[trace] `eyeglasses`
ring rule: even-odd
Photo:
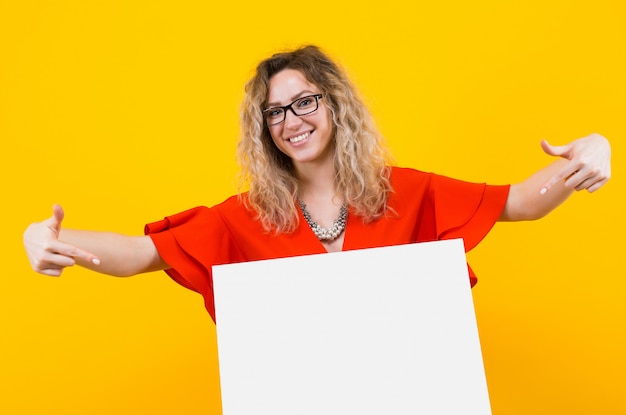
[[[267,126],[272,126],[283,122],[286,118],[287,110],[291,110],[294,115],[301,116],[315,112],[318,108],[318,102],[322,97],[322,93],[313,95],[302,97],[294,101],[290,104],[286,106],[278,106],[266,109],[262,111],[263,116]]]

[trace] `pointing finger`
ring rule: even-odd
[[[565,180],[577,172],[576,166],[572,163],[568,163],[565,167],[558,172],[547,182],[543,186],[540,191],[540,194],[544,194],[553,187],[557,183]]]
[[[59,241],[55,241],[49,249],[57,254],[72,258],[81,260],[87,263],[90,263],[95,265],[99,265],[100,261],[98,257],[92,253],[88,252],[76,247]]]

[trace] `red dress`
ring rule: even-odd
[[[162,259],[172,267],[165,271],[178,283],[201,294],[204,298],[206,309],[215,321],[211,271],[213,265],[323,253],[327,251],[305,222],[300,211],[300,224],[293,233],[277,235],[265,232],[253,213],[245,208],[237,196],[233,196],[222,203],[211,208],[198,207],[167,217],[163,220],[146,225],[145,231],[152,239]],[[345,232],[343,251],[350,250],[456,238],[463,238],[466,252],[478,244],[499,218],[507,200],[509,186],[494,186],[464,182],[431,173],[426,173],[411,169],[393,167],[390,179],[393,190],[387,204],[396,212],[371,223],[365,223],[354,214],[349,214]],[[476,282],[476,278],[470,268],[470,279],[472,287]]]

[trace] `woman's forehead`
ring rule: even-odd
[[[275,104],[281,103],[285,105],[291,102],[301,96],[303,92],[310,93],[318,93],[319,89],[316,85],[308,81],[301,71],[293,69],[285,69],[271,76],[268,87],[268,103]]]

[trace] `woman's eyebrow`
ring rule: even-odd
[[[317,94],[316,92],[308,90],[304,90],[299,93],[291,97],[291,99],[290,103],[291,103],[296,100],[305,95],[312,95]],[[269,108],[277,106],[283,106],[279,103],[277,102],[270,102],[272,103],[267,103],[267,107]]]

